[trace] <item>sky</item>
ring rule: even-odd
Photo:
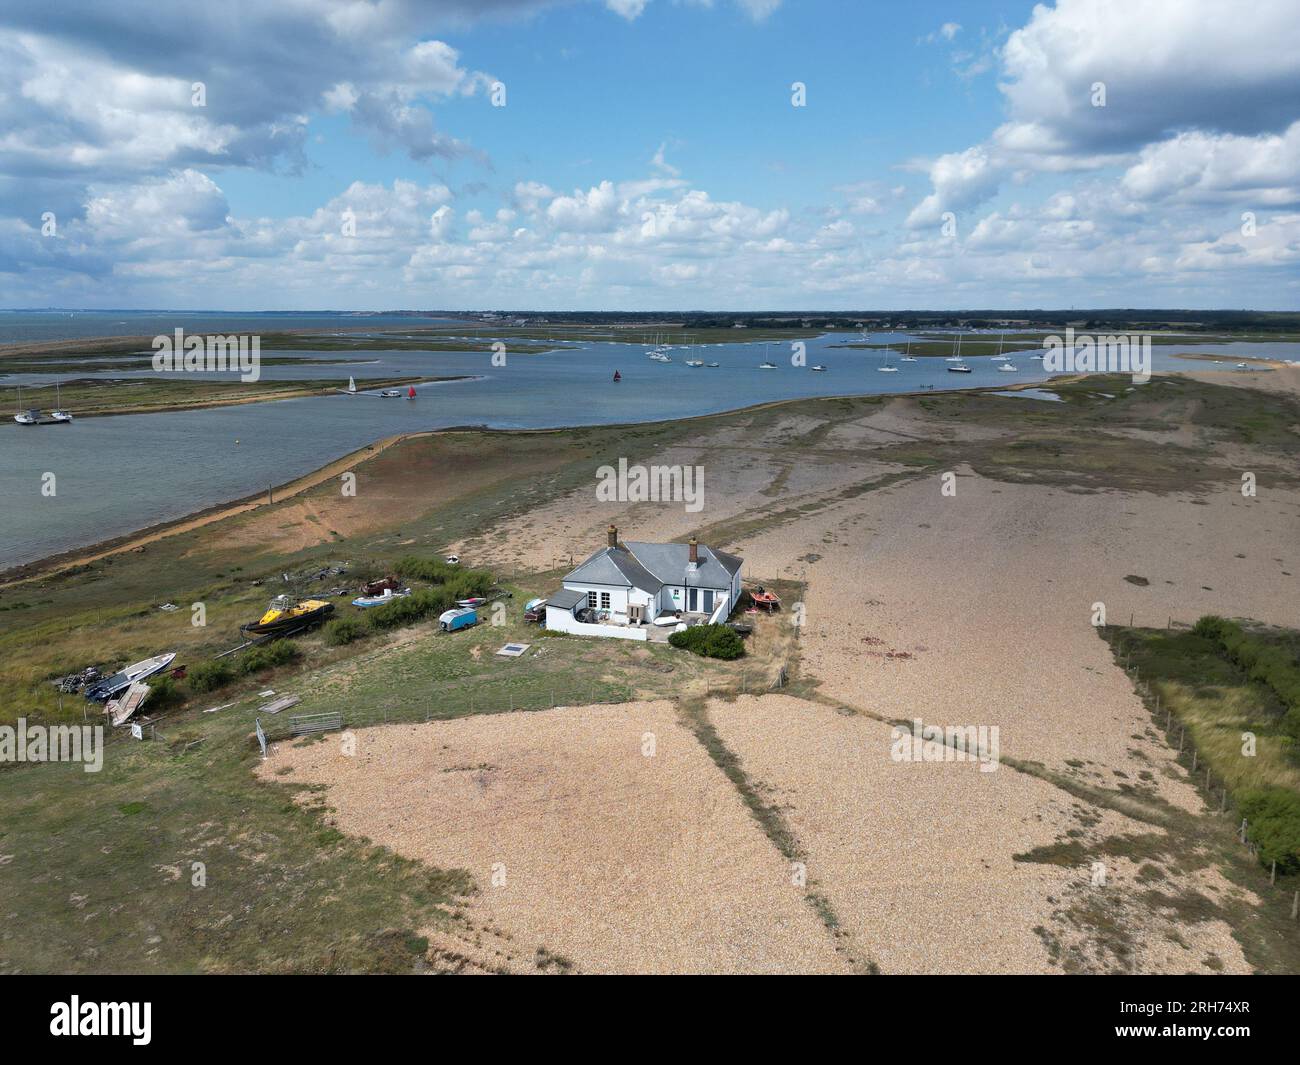
[[[0,307],[292,309],[775,310],[1164,307],[1296,310],[1300,293],[1300,21],[1293,0],[1096,0],[863,3],[841,0],[189,0],[0,0]]]

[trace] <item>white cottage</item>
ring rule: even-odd
[[[619,541],[616,526],[608,527],[608,544],[563,578],[563,589],[547,598],[546,628],[579,634],[602,635],[645,640],[646,626],[662,615],[680,615],[685,622],[719,621],[726,618],[740,599],[742,558],[701,545],[693,538],[686,544],[663,544]],[[577,615],[589,608],[594,614],[579,622]]]

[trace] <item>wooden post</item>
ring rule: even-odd
[[[1211,768],[1207,764],[1206,771],[1206,785],[1207,791],[1210,787],[1211,781]]]
[[[1191,772],[1195,772],[1197,768],[1198,755],[1198,751],[1194,747],[1192,761]]]
[[[1297,890],[1293,898],[1293,902],[1291,910],[1291,919],[1295,921],[1299,915],[1300,917],[1300,890]]]
[[[1182,752],[1184,748],[1185,734],[1185,727],[1180,730],[1180,734],[1179,753],[1183,753]]]
[[[1243,818],[1239,831],[1239,835],[1240,839],[1243,844],[1246,842],[1247,828],[1247,819]]]
[[[1270,879],[1270,884],[1273,885],[1276,883],[1276,859],[1273,859],[1271,866]]]
[[[1222,792],[1221,798],[1220,813],[1226,812],[1226,786]]]
[[[1133,612],[1131,612],[1130,617],[1130,626],[1128,627],[1132,628],[1134,623],[1134,616]]]

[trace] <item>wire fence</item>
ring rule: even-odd
[[[1211,766],[1194,743],[1185,723],[1176,717],[1168,703],[1163,703],[1160,693],[1142,676],[1138,666],[1131,664],[1132,645],[1117,643],[1114,648],[1116,659],[1132,682],[1134,689],[1165,733],[1166,740],[1172,748],[1176,737],[1177,759],[1189,771],[1189,783],[1203,790],[1208,800],[1207,805],[1212,809],[1217,805],[1218,814],[1226,817],[1231,813],[1234,818],[1239,814],[1227,782],[1215,779]],[[1239,843],[1251,857],[1259,861],[1259,845],[1252,835],[1248,818],[1243,815],[1235,834]],[[1290,891],[1290,917],[1292,921],[1300,920],[1300,888]],[[1269,868],[1269,884],[1276,887],[1277,863],[1275,859]],[[1167,629],[1192,627],[1170,618]]]

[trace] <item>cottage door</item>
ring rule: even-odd
[[[689,612],[696,612],[698,605],[698,588],[690,588],[688,591],[688,606],[687,608]]]
[[[707,614],[712,614],[714,607],[714,593],[712,589],[708,589],[703,592],[703,612]]]

